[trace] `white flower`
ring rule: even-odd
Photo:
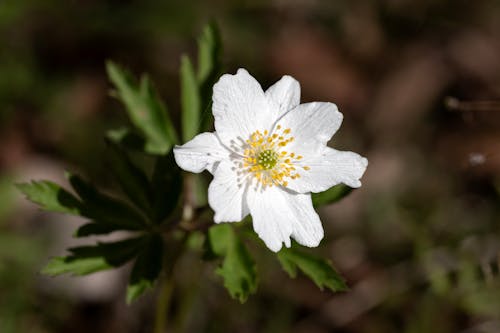
[[[176,162],[183,169],[197,174],[206,169],[215,176],[208,189],[209,204],[215,212],[215,223],[241,221],[248,213],[252,216],[254,230],[272,251],[280,251],[283,242],[289,248],[292,236],[299,244],[311,247],[318,246],[324,234],[320,220],[312,205],[311,192],[321,192],[341,182],[353,188],[361,186],[360,179],[368,164],[367,159],[355,153],[340,151],[327,147],[327,143],[340,126],[343,118],[335,104],[322,102],[300,104],[300,85],[293,77],[284,76],[264,93],[258,82],[244,69],[239,69],[236,75],[224,74],[213,87],[213,113],[215,120],[215,132],[200,134],[185,144],[174,148]]]

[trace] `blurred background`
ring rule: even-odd
[[[320,290],[307,278],[288,279],[275,258],[262,248],[251,248],[257,259],[261,285],[243,306],[229,297],[210,265],[200,264],[197,256],[187,256],[180,262],[168,326],[171,332],[248,332],[341,333],[500,332],[500,5],[499,1],[405,0],[341,1],[300,0],[181,2],[142,0],[110,1],[2,0],[0,6],[0,332],[151,332],[156,295],[152,292],[130,307],[123,302],[128,267],[83,278],[45,278],[38,273],[51,255],[63,255],[67,246],[78,244],[71,234],[82,221],[72,217],[41,212],[13,189],[12,182],[44,178],[64,184],[64,169],[77,170],[104,186],[109,178],[104,161],[104,131],[127,122],[121,105],[107,95],[110,87],[105,74],[105,59],[111,59],[130,68],[134,73],[149,72],[177,124],[179,119],[179,65],[182,52],[195,56],[196,39],[204,24],[214,19],[219,25],[224,44],[223,57],[225,73],[245,66],[266,88],[286,73],[301,81],[302,101],[334,101],[345,115],[344,123],[330,144],[337,149],[356,151],[371,161],[360,188],[340,202],[320,210],[327,237],[317,251],[330,259],[352,288],[348,292],[336,294]]]

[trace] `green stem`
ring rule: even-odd
[[[165,333],[166,329],[167,320],[168,312],[170,305],[171,298],[174,285],[174,280],[172,274],[165,277],[157,302],[155,320],[154,333]]]
[[[188,236],[187,232],[183,234],[181,239],[168,255],[164,257],[165,263],[164,267],[166,267],[163,281],[160,293],[157,300],[155,319],[154,333],[165,333],[167,324],[168,314],[170,306],[175,283],[175,266],[182,255],[186,247],[186,243]]]
[[[183,235],[178,247],[175,251],[172,251],[173,257],[165,258],[166,263],[165,267],[170,267],[165,270],[165,276],[160,294],[158,296],[155,318],[154,333],[165,333],[166,329],[168,314],[175,282],[174,279],[174,269],[178,259],[182,256],[188,236],[188,230],[186,230]],[[184,194],[185,194],[181,224],[187,226],[191,227],[194,217],[194,194],[193,189],[195,185],[193,175],[187,175],[184,179]]]

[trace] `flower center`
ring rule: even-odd
[[[296,154],[285,150],[287,145],[295,140],[291,133],[291,128],[284,129],[278,124],[273,134],[266,130],[262,132],[258,130],[252,133],[244,145],[243,160],[240,166],[245,173],[253,175],[257,182],[264,186],[287,186],[289,180],[301,177],[296,168],[302,156]],[[310,169],[306,166],[299,166],[306,171]]]
[[[279,156],[274,150],[270,149],[267,149],[262,151],[258,154],[257,163],[260,166],[265,170],[269,170],[275,167],[278,161],[279,157]]]

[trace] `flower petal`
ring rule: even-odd
[[[254,131],[258,130],[263,131],[270,128],[276,119],[273,115],[267,99],[259,83],[244,69],[239,69],[236,75],[224,74],[214,86],[213,91],[213,113],[215,120],[215,127],[217,134],[223,143],[230,147],[239,139],[246,140]]]
[[[300,171],[300,178],[290,181],[287,188],[300,193],[317,192],[324,191],[333,186],[342,183],[354,188],[361,187],[360,179],[366,170],[368,163],[367,159],[353,152],[347,151],[339,151],[328,147],[324,147],[321,153],[315,156],[306,154],[300,164],[307,167],[308,171],[299,167]]]
[[[207,169],[212,173],[214,172],[214,165],[221,160],[229,158],[229,150],[224,147],[220,142],[215,133],[210,133],[206,132],[198,135],[188,142],[181,146],[174,146],[174,155],[176,162],[179,166],[181,168],[187,171],[195,173],[199,173]]]
[[[312,207],[311,198],[309,194],[293,194],[285,191],[281,188],[277,187],[269,187],[264,190],[261,189],[257,190],[250,188],[247,195],[248,205],[253,221],[253,226],[255,231],[264,242],[268,248],[277,253],[281,248],[283,243],[289,248],[291,244],[290,236],[294,238],[301,244],[307,246],[317,246],[323,237],[323,230],[321,223],[317,214]]]
[[[292,77],[287,75],[285,75],[278,81],[273,85],[266,90],[265,95],[269,100],[274,112],[275,112],[276,119],[300,104],[300,100],[301,90],[299,82]]]
[[[249,212],[246,202],[246,196],[247,186],[238,181],[238,175],[230,161],[223,160],[215,170],[214,174],[214,178],[210,184],[208,190],[208,202],[210,206],[215,212],[214,220],[216,223],[225,222],[237,222],[242,220]]]
[[[291,209],[296,217],[293,221],[293,228],[292,237],[300,244],[304,246],[313,247],[318,246],[324,235],[323,228],[319,217],[313,207],[311,196],[310,194],[292,194],[288,192],[284,192],[289,198]]]
[[[338,110],[335,104],[326,102],[313,102],[309,103],[301,104],[284,115],[278,122],[283,128],[290,128],[294,141],[289,144],[286,149],[302,155],[317,153],[323,148],[340,126],[344,117]]]

